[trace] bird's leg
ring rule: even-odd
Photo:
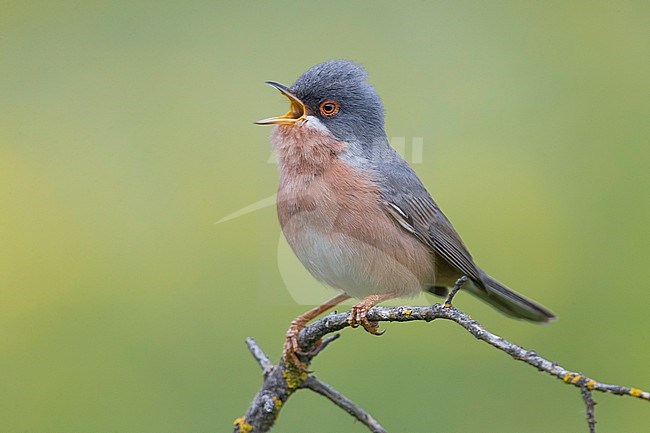
[[[381,335],[384,333],[378,331],[378,322],[370,322],[367,318],[368,311],[373,307],[379,303],[394,298],[398,297],[402,294],[398,292],[388,292],[390,293],[370,295],[366,297],[361,301],[352,307],[348,320],[351,327],[355,328],[360,325],[368,332],[374,335]]]
[[[300,349],[298,338],[299,333],[309,321],[343,301],[349,299],[349,295],[343,293],[329,300],[297,317],[292,321],[290,326],[286,333],[286,339],[283,348],[283,358],[286,362],[290,362],[297,366],[302,366],[296,354],[304,354]]]

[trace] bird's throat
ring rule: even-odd
[[[279,170],[282,176],[305,175],[317,175],[326,170],[347,147],[346,143],[335,139],[326,129],[310,127],[306,123],[296,125],[279,125],[274,128],[271,134],[271,142],[278,157]]]

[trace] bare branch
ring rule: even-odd
[[[322,382],[307,372],[292,365],[281,361],[276,365],[271,364],[267,356],[252,338],[247,338],[246,342],[250,351],[264,372],[264,383],[254,398],[245,415],[234,421],[234,433],[266,432],[271,429],[284,403],[298,389],[309,389],[327,398],[365,425],[374,433],[386,433],[379,423],[362,409],[330,386]],[[333,341],[340,337],[340,334],[332,334],[315,343],[302,355],[298,355],[304,365],[308,366],[312,358],[321,352]]]
[[[269,374],[269,372],[273,370],[274,366],[271,362],[267,356],[260,347],[259,347],[254,339],[250,337],[246,339],[246,343],[250,352],[256,360],[262,369],[265,377]]]
[[[371,416],[358,406],[328,385],[319,380],[314,376],[309,376],[304,382],[303,387],[311,390],[325,397],[369,428],[370,431],[374,433],[386,433],[382,426]]]
[[[467,276],[463,276],[457,280],[453,288],[449,293],[444,303],[445,306],[450,307],[452,304],[453,299],[458,292],[462,287],[465,282],[467,281]]]
[[[596,422],[595,417],[595,411],[594,411],[596,403],[593,399],[591,392],[585,384],[581,388],[581,395],[585,404],[586,408],[586,417],[590,433],[595,433],[595,426]]]
[[[452,321],[460,325],[476,338],[510,355],[516,360],[524,362],[559,379],[580,388],[579,381],[584,378],[586,389],[624,396],[629,396],[650,401],[650,393],[641,389],[602,383],[576,372],[568,370],[540,356],[533,350],[527,350],[500,337],[487,331],[482,325],[454,307],[447,307],[441,304],[435,304],[428,307],[375,307],[370,310],[367,317],[371,321],[405,322],[419,320],[429,322],[435,319],[443,319]],[[340,313],[335,315],[329,315],[309,325],[301,331],[299,338],[300,345],[304,348],[331,332],[337,331],[347,326],[348,313]]]
[[[337,333],[336,334],[328,335],[327,337],[323,338],[321,343],[317,345],[317,346],[310,354],[312,358],[319,354],[322,351],[332,342],[340,338],[341,334]]]
[[[568,370],[540,356],[533,350],[527,350],[502,338],[486,330],[482,325],[451,305],[453,290],[445,304],[437,304],[427,307],[373,307],[368,314],[368,320],[373,321],[404,322],[420,320],[428,322],[438,319],[450,320],[461,326],[477,339],[486,343],[518,360],[580,389],[586,407],[588,424],[590,433],[595,433],[594,402],[591,395],[594,390],[621,396],[630,396],[650,402],[650,393],[640,389],[611,384],[602,383],[580,373]],[[383,428],[366,412],[329,386],[323,383],[307,372],[281,361],[276,365],[272,365],[268,358],[251,338],[246,340],[250,351],[264,371],[264,383],[254,398],[245,415],[235,421],[235,433],[261,433],[269,431],[273,425],[284,403],[297,389],[306,388],[321,394],[363,423],[373,432],[384,432]],[[300,333],[298,341],[304,354],[298,356],[305,366],[309,366],[313,358],[325,348],[338,335],[327,336],[349,326],[348,321],[349,312],[327,315],[305,327]],[[459,280],[455,287],[460,287],[464,281]]]

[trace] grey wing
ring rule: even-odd
[[[415,236],[432,250],[436,256],[442,258],[455,267],[464,275],[475,281],[480,288],[484,286],[481,276],[481,272],[474,262],[472,257],[453,227],[451,223],[441,211],[417,176],[403,159],[395,153],[389,161],[384,161],[377,176],[380,187],[380,194],[388,213],[404,228]]]

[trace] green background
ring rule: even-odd
[[[484,268],[505,283],[552,308],[561,320],[545,327],[509,320],[462,293],[455,303],[497,333],[564,365],[604,381],[650,388],[648,322],[650,302],[650,186],[649,3],[644,1],[472,2],[260,2],[0,1],[0,432],[53,433],[94,432],[143,433],[230,431],[232,420],[242,415],[261,382],[260,371],[243,344],[246,336],[253,336],[274,360],[279,356],[284,331],[293,317],[307,308],[295,294],[325,298],[287,253],[272,206],[216,225],[221,218],[273,194],[278,180],[268,143],[269,128],[252,125],[256,119],[285,112],[286,101],[262,83],[270,79],[289,84],[311,65],[330,58],[349,58],[364,64],[386,107],[388,136],[423,139],[423,162],[413,165]],[[312,365],[321,378],[370,411],[390,432],[585,432],[584,409],[579,392],[477,341],[452,323],[386,324],[387,333],[379,339],[350,329]],[[364,427],[320,396],[302,391],[288,402],[279,419],[276,432],[364,432]],[[642,401],[595,394],[599,432],[642,431],[650,426],[650,406]],[[280,274],[283,266],[296,272],[296,280]],[[433,302],[423,298],[398,303]]]

